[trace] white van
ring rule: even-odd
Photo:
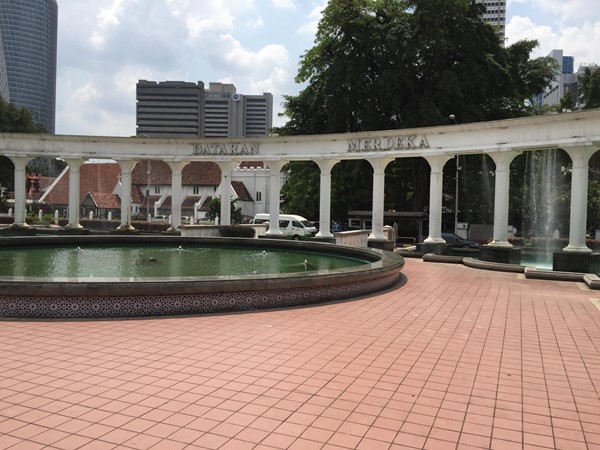
[[[317,231],[315,226],[309,221],[302,216],[285,214],[279,214],[279,227],[283,235],[290,236],[295,240],[299,240],[303,236],[314,236]],[[260,214],[256,214],[253,220],[253,223],[257,224],[269,222],[270,218],[270,214],[266,213],[262,213]]]

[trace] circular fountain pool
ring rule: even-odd
[[[403,259],[399,255],[370,249],[360,249],[327,244],[258,239],[212,238],[183,238],[175,236],[101,236],[4,238],[0,242],[0,317],[118,317],[187,314],[246,310],[301,305],[367,294],[393,285],[399,280]]]

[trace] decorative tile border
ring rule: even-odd
[[[354,297],[371,293],[384,289],[398,282],[400,275],[399,271],[366,282],[348,283],[323,287],[308,287],[291,289],[244,292],[233,292],[153,296],[88,297],[0,296],[0,317],[54,318],[95,318],[176,315],[251,310],[298,306]]]

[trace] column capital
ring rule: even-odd
[[[281,171],[283,167],[289,161],[279,160],[266,160],[268,161],[263,161],[265,165],[267,165],[270,170],[272,175],[275,172],[281,172]]]
[[[15,167],[15,170],[19,170],[24,171],[28,162],[32,159],[30,156],[7,156],[13,163]]]
[[[437,155],[422,156],[428,163],[430,167],[432,173],[439,173],[443,171],[443,168],[447,162],[449,160],[454,157],[454,155],[441,154]]]
[[[318,160],[314,160],[314,161],[319,167],[321,171],[321,173],[326,172],[331,172],[332,168],[340,161],[336,159],[320,159]]]
[[[169,166],[171,169],[172,173],[181,173],[185,166],[189,164],[191,162],[189,161],[165,161]]]
[[[130,173],[138,162],[137,160],[116,160],[116,161],[119,165],[121,169],[121,173],[123,174]]]
[[[385,169],[389,163],[393,161],[396,158],[390,157],[380,157],[378,158],[371,158],[366,160],[371,164],[372,168],[373,166],[374,173],[384,173]]]
[[[568,147],[564,148],[564,149],[570,157],[572,161],[574,167],[583,167],[587,168],[588,166],[589,160],[595,152],[600,149],[596,146],[579,146],[575,147]]]
[[[240,161],[214,161],[219,167],[220,168],[222,172],[228,172],[228,173],[232,171],[238,167],[240,163]]]
[[[491,157],[494,162],[496,166],[496,171],[504,171],[509,169],[510,165],[514,158],[522,153],[522,152],[512,150],[510,151],[496,151],[486,152],[484,153]]]

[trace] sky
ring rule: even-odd
[[[111,136],[135,136],[135,89],[138,80],[162,81],[166,80],[216,82],[233,83],[241,94],[273,93],[274,121],[275,126],[283,125],[287,119],[279,116],[283,95],[296,95],[302,87],[295,82],[300,57],[313,46],[317,25],[327,0],[58,0],[59,12],[57,79],[56,134]],[[600,0],[508,0],[506,36],[508,45],[522,39],[537,39],[540,43],[533,56],[545,56],[554,49],[563,49],[565,55],[575,57],[575,68],[582,64],[600,63]]]

